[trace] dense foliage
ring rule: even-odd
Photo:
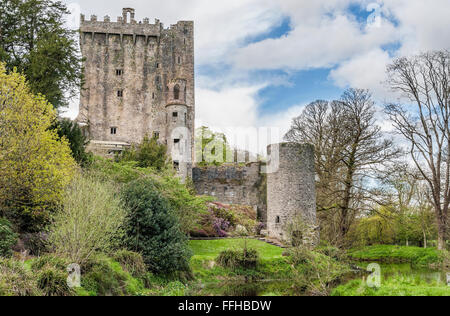
[[[149,178],[142,178],[127,185],[122,192],[123,198],[128,211],[125,227],[126,232],[125,243],[128,249],[141,253],[149,269],[156,273],[169,273],[179,271],[185,271],[189,270],[189,261],[191,254],[187,244],[187,236],[181,231],[179,221],[169,203],[158,191],[153,180]]]
[[[86,152],[86,147],[88,143],[88,139],[83,133],[79,125],[75,122],[69,119],[61,119],[56,121],[55,127],[60,138],[65,138],[69,143],[73,158],[81,165],[84,166],[89,163],[92,158],[92,155]]]
[[[256,268],[259,258],[259,254],[257,250],[253,249],[244,248],[243,250],[227,250],[220,253],[216,260],[217,264],[225,268],[238,269],[252,269]]]
[[[37,281],[34,276],[25,266],[23,262],[18,261],[11,259],[0,259],[0,296],[37,296],[42,294],[41,290],[37,287]]]
[[[61,200],[66,186],[70,181],[74,173],[76,164],[71,156],[68,144],[65,139],[60,140],[56,132],[50,129],[56,117],[56,112],[48,102],[41,96],[36,96],[32,94],[24,76],[16,72],[7,73],[4,65],[0,63],[0,138],[0,215],[9,219],[21,231],[40,231],[48,222],[52,211]]]
[[[132,161],[137,163],[137,167],[144,168],[151,168],[160,171],[168,167],[169,159],[167,155],[167,146],[159,143],[156,137],[149,138],[148,136],[145,136],[143,140],[140,144],[136,145],[122,153],[121,155],[117,157],[117,160],[126,162],[128,161]]]
[[[2,218],[0,218],[0,257],[8,257],[12,255],[12,248],[15,244],[17,241],[17,235],[13,230],[11,223],[7,220]]]
[[[65,19],[69,13],[65,5],[61,1],[41,0],[2,0],[0,7],[0,60],[6,63],[7,70],[11,71],[15,68],[26,76],[32,92],[43,94],[50,103],[56,108],[65,107],[68,103],[68,99],[76,95],[82,79],[81,57],[77,40],[77,31],[67,29],[65,25]]]
[[[197,196],[195,190],[190,182],[184,183],[176,175],[172,169],[165,169],[158,172],[151,168],[141,168],[136,161],[124,161],[116,162],[98,157],[94,157],[93,161],[88,168],[90,173],[94,174],[100,179],[113,182],[120,186],[122,186],[139,179],[145,177],[152,179],[156,189],[167,200],[179,219],[182,231],[187,234],[191,231],[199,229],[200,223],[200,217],[204,215],[207,211],[206,201],[210,200],[210,198]]]

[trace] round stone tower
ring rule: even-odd
[[[298,240],[305,244],[315,244],[318,240],[318,233],[316,211],[315,173],[314,156],[314,146],[308,144],[286,143],[281,143],[268,146],[267,187],[267,226],[269,238],[270,237],[289,242],[298,242]]]
[[[189,128],[191,119],[189,113],[189,109],[186,103],[186,80],[182,79],[173,79],[168,84],[168,100],[166,106],[166,130],[168,153],[172,158],[173,164],[179,175],[184,179],[191,176],[192,170],[192,132]]]

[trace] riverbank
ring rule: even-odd
[[[335,260],[319,252],[305,250],[288,252],[283,249],[255,239],[227,239],[223,240],[201,241],[190,241],[190,246],[194,253],[191,264],[195,281],[190,283],[190,295],[245,296],[288,296],[311,295],[328,295],[332,283],[350,271],[350,267]],[[236,269],[224,268],[216,263],[216,259],[223,250],[235,250],[240,251],[245,248],[257,250],[259,256],[258,265],[254,268],[248,269],[240,268]]]
[[[389,245],[377,245],[375,246],[370,246],[351,250],[347,253],[351,259],[359,261],[384,262],[393,263],[410,263],[415,265],[424,266],[437,265],[443,262],[444,259],[443,254],[434,248],[426,248],[412,247]]]

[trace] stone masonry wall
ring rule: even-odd
[[[259,220],[266,222],[266,211],[267,207],[266,196],[266,175],[260,172],[262,167],[261,163],[250,163],[246,165],[233,164],[216,167],[197,167],[193,169],[193,180],[197,193],[201,195],[214,196],[218,202],[226,204],[246,205],[251,206],[257,210]]]
[[[313,243],[316,238],[311,236],[311,230],[314,235],[317,230],[316,205],[315,177],[314,154],[314,146],[307,144],[283,143],[268,146],[268,153],[267,196],[268,205],[267,206],[267,224],[269,236],[281,240],[290,241],[288,232],[289,226],[301,218],[301,221],[308,227],[301,233],[304,242]]]
[[[161,142],[172,147],[171,130],[167,128],[169,114],[166,109],[171,91],[169,91],[170,83],[180,79],[184,84],[185,90],[180,92],[183,96],[182,104],[187,106],[186,116],[180,115],[192,136],[190,140],[190,147],[193,148],[195,111],[194,54],[194,25],[192,21],[181,21],[166,29],[157,19],[154,24],[150,24],[148,19],[139,22],[134,19],[134,9],[123,9],[123,15],[114,22],[107,16],[100,22],[95,15],[88,20],[81,16],[80,31],[80,42],[82,55],[85,59],[84,66],[85,81],[80,100],[80,112],[77,121],[86,125],[90,139],[98,141],[136,143],[140,142],[146,134],[150,136],[158,135]]]

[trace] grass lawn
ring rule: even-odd
[[[427,265],[440,262],[442,259],[438,251],[434,248],[426,248],[412,247],[389,245],[377,245],[349,251],[349,256],[354,259],[359,260],[366,260],[388,262],[408,262],[419,265]]]
[[[220,253],[225,250],[239,250],[244,248],[245,242],[247,242],[247,247],[258,251],[262,260],[270,260],[280,258],[282,257],[283,249],[255,239],[224,239],[220,240],[195,240],[188,242],[194,254],[193,259],[198,260],[215,260]]]

